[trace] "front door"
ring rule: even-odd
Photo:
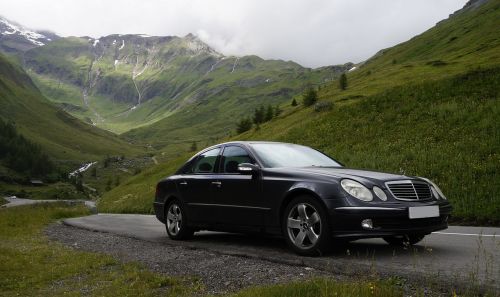
[[[231,145],[225,147],[220,160],[220,169],[215,179],[216,184],[213,191],[213,199],[216,206],[217,222],[222,224],[244,226],[263,226],[264,212],[268,210],[263,207],[263,197],[261,194],[261,181],[259,177],[248,174],[240,174],[237,169],[239,164],[244,163],[256,163],[244,148],[235,145]]]

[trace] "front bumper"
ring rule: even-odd
[[[331,215],[332,219],[332,228],[334,237],[353,239],[368,238],[410,234],[428,234],[435,231],[446,229],[448,226],[447,220],[451,213],[452,207],[448,202],[439,205],[439,217],[435,217],[412,219],[409,218],[409,207],[400,205],[383,207],[375,206],[343,206],[334,208]],[[373,223],[373,228],[362,228],[361,222],[366,219],[370,219]]]

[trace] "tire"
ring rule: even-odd
[[[192,237],[194,233],[194,230],[188,226],[188,222],[184,206],[185,205],[176,199],[171,201],[168,205],[166,209],[165,216],[165,224],[167,233],[169,238],[173,240],[179,240],[188,239]]]
[[[295,197],[287,206],[283,214],[282,223],[282,231],[288,246],[299,255],[310,256],[315,256],[322,255],[330,249],[333,238],[330,231],[330,225],[326,211],[323,206],[313,197],[306,195]]]
[[[417,243],[424,239],[425,235],[421,234],[409,234],[407,235],[395,236],[387,237],[383,237],[384,240],[389,244],[395,246],[404,247],[408,247]]]

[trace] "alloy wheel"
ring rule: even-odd
[[[297,203],[290,211],[287,218],[287,229],[289,238],[294,245],[301,249],[308,249],[314,246],[317,242],[321,233],[321,224],[322,224],[320,216],[317,210],[311,205],[307,203]]]
[[[174,203],[172,204],[171,204],[167,213],[167,228],[170,233],[171,234],[175,236],[176,235],[180,232],[182,224],[182,215],[180,207],[175,203]]]

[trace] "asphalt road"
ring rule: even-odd
[[[5,208],[19,206],[36,204],[45,203],[52,203],[63,202],[68,204],[81,203],[82,203],[92,211],[92,213],[96,213],[97,212],[96,205],[94,201],[84,200],[52,200],[54,199],[46,200],[40,200],[30,199],[18,198],[15,196],[12,196],[8,197],[4,197],[4,198],[8,203],[5,204],[0,207]]]
[[[293,265],[301,265],[330,272],[354,275],[361,273],[376,273],[382,275],[397,275],[407,278],[424,281],[435,280],[445,280],[452,283],[474,283],[498,289],[500,276],[500,228],[451,226],[446,230],[429,235],[420,243],[407,249],[391,247],[380,239],[358,240],[321,257],[301,257],[289,251],[282,239],[267,237],[203,231],[196,233],[195,237],[188,241],[173,241],[167,238],[164,225],[151,215],[100,214],[63,220],[64,224],[95,231],[106,232],[147,241],[162,243],[167,248],[172,245],[183,246],[193,249],[205,249],[221,254],[255,258]]]

